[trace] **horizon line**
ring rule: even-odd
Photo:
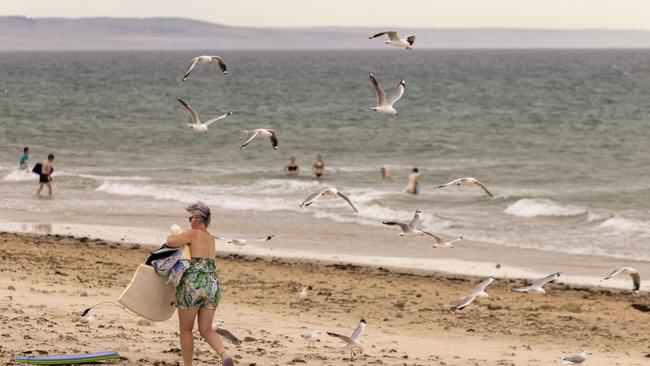
[[[169,19],[186,20],[211,24],[226,27],[249,28],[258,29],[262,28],[271,29],[299,29],[340,28],[363,29],[371,28],[386,29],[392,28],[396,29],[431,30],[509,30],[513,31],[518,30],[551,31],[607,31],[630,32],[650,32],[650,28],[646,29],[634,28],[599,28],[595,27],[591,28],[552,28],[538,27],[508,26],[466,26],[446,27],[424,26],[404,27],[406,26],[366,25],[362,26],[352,25],[316,25],[294,26],[264,26],[234,25],[218,22],[187,17],[169,16],[126,17],[106,16],[92,16],[76,17],[54,16],[32,17],[21,15],[0,15],[0,18],[15,18],[32,19],[36,20],[41,19],[57,19],[74,20],[97,19],[112,19],[123,20],[127,19],[136,20],[159,19]]]

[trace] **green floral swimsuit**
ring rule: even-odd
[[[176,307],[180,309],[193,308],[201,308],[216,309],[221,298],[221,289],[217,271],[216,262],[214,258],[192,258],[191,265],[186,269],[176,290]]]

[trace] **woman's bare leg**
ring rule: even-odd
[[[225,355],[225,348],[221,339],[217,333],[212,329],[212,325],[215,309],[200,308],[198,312],[198,319],[199,331],[201,335],[204,339],[217,353],[222,360]]]
[[[178,313],[180,333],[180,341],[182,357],[184,366],[191,366],[193,357],[193,327],[197,315],[198,309],[194,308],[195,309],[178,309]]]

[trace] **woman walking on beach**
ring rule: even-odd
[[[176,303],[179,318],[181,351],[184,366],[191,366],[193,355],[193,327],[197,316],[200,335],[217,353],[221,359],[223,366],[230,366],[234,364],[232,358],[226,355],[225,348],[221,339],[212,328],[213,317],[221,297],[221,289],[215,261],[215,242],[213,236],[207,231],[211,218],[210,208],[204,203],[199,201],[184,208],[192,215],[188,218],[192,227],[177,235],[172,235],[167,238],[167,245],[173,247],[180,247],[188,243],[192,257],[190,267],[186,269],[177,288],[176,297]]]

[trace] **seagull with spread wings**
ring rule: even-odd
[[[371,110],[381,113],[396,115],[398,112],[393,106],[403,95],[405,91],[405,80],[401,80],[398,84],[396,89],[394,93],[387,97],[383,89],[377,80],[372,73],[369,73],[369,78],[376,94],[377,98],[377,105]]]
[[[546,284],[555,280],[560,277],[560,272],[554,273],[537,280],[532,283],[531,285],[523,287],[516,288],[512,288],[511,291],[516,292],[531,292],[541,294],[545,294],[546,292],[543,287]]]
[[[216,236],[212,236],[216,239],[225,241],[229,244],[231,244],[239,246],[244,246],[248,243],[253,242],[263,242],[268,241],[274,238],[276,236],[273,234],[271,234],[264,237],[256,238],[229,238]]]
[[[351,358],[354,358],[358,349],[362,354],[363,350],[360,343],[361,333],[365,330],[366,324],[365,318],[361,318],[358,326],[355,330],[350,337],[335,333],[331,332],[327,332],[328,335],[334,337],[339,338],[344,344],[343,348],[349,349],[351,354]]]
[[[382,223],[386,225],[396,226],[400,227],[401,231],[399,234],[401,236],[420,236],[427,235],[433,237],[436,241],[438,246],[448,246],[446,245],[454,246],[450,244],[463,238],[462,237],[446,243],[438,236],[426,231],[420,230],[418,228],[421,221],[421,210],[416,210],[413,218],[409,222],[393,221],[383,221]],[[433,247],[436,247],[435,243]]]
[[[337,196],[341,198],[347,202],[355,212],[358,212],[357,208],[353,204],[348,196],[344,194],[334,187],[328,187],[318,192],[316,192],[307,197],[301,204],[300,207],[312,205],[311,204],[321,197],[326,196]]]
[[[436,188],[441,188],[454,185],[459,186],[477,185],[478,186],[488,195],[491,197],[494,197],[492,193],[488,190],[487,186],[486,186],[475,178],[471,177],[468,177],[464,178],[460,178],[452,181],[448,183],[437,186]]]
[[[425,233],[433,237],[436,241],[436,243],[434,243],[432,247],[435,248],[452,248],[454,247],[453,243],[463,240],[463,237],[461,236],[452,240],[445,241],[440,237],[436,235],[429,233]]]
[[[229,112],[223,115],[213,119],[208,120],[204,123],[201,122],[198,114],[194,108],[193,108],[187,103],[178,97],[176,99],[180,102],[190,115],[192,119],[193,123],[189,124],[189,123],[185,125],[197,132],[205,132],[208,130],[208,126],[213,123],[222,119],[229,117],[233,112]]]
[[[254,130],[244,130],[244,133],[246,133],[246,139],[244,143],[243,143],[241,147],[242,151],[245,146],[246,146],[254,139],[258,136],[262,136],[269,137],[272,145],[273,149],[278,149],[278,137],[276,131],[271,129],[256,129]]]
[[[218,56],[210,55],[203,55],[194,58],[191,60],[184,74],[183,81],[187,79],[194,68],[198,64],[208,64],[214,62],[216,62],[224,75],[228,73],[226,65],[222,57]]]
[[[386,31],[375,34],[369,37],[369,39],[372,39],[386,35],[389,39],[383,43],[391,45],[410,50],[412,50],[413,43],[415,42],[416,36],[414,35],[409,36],[403,39],[399,38],[399,37],[396,31]]]
[[[490,296],[485,292],[486,287],[491,284],[495,279],[489,276],[476,286],[474,290],[468,295],[462,299],[460,304],[456,305],[454,308],[454,312],[459,311],[463,309],[473,302],[477,298],[486,298]]]
[[[638,293],[640,289],[641,281],[640,275],[638,271],[634,268],[630,267],[620,267],[613,270],[608,276],[603,279],[607,280],[622,274],[629,274],[633,281],[633,293]]]

